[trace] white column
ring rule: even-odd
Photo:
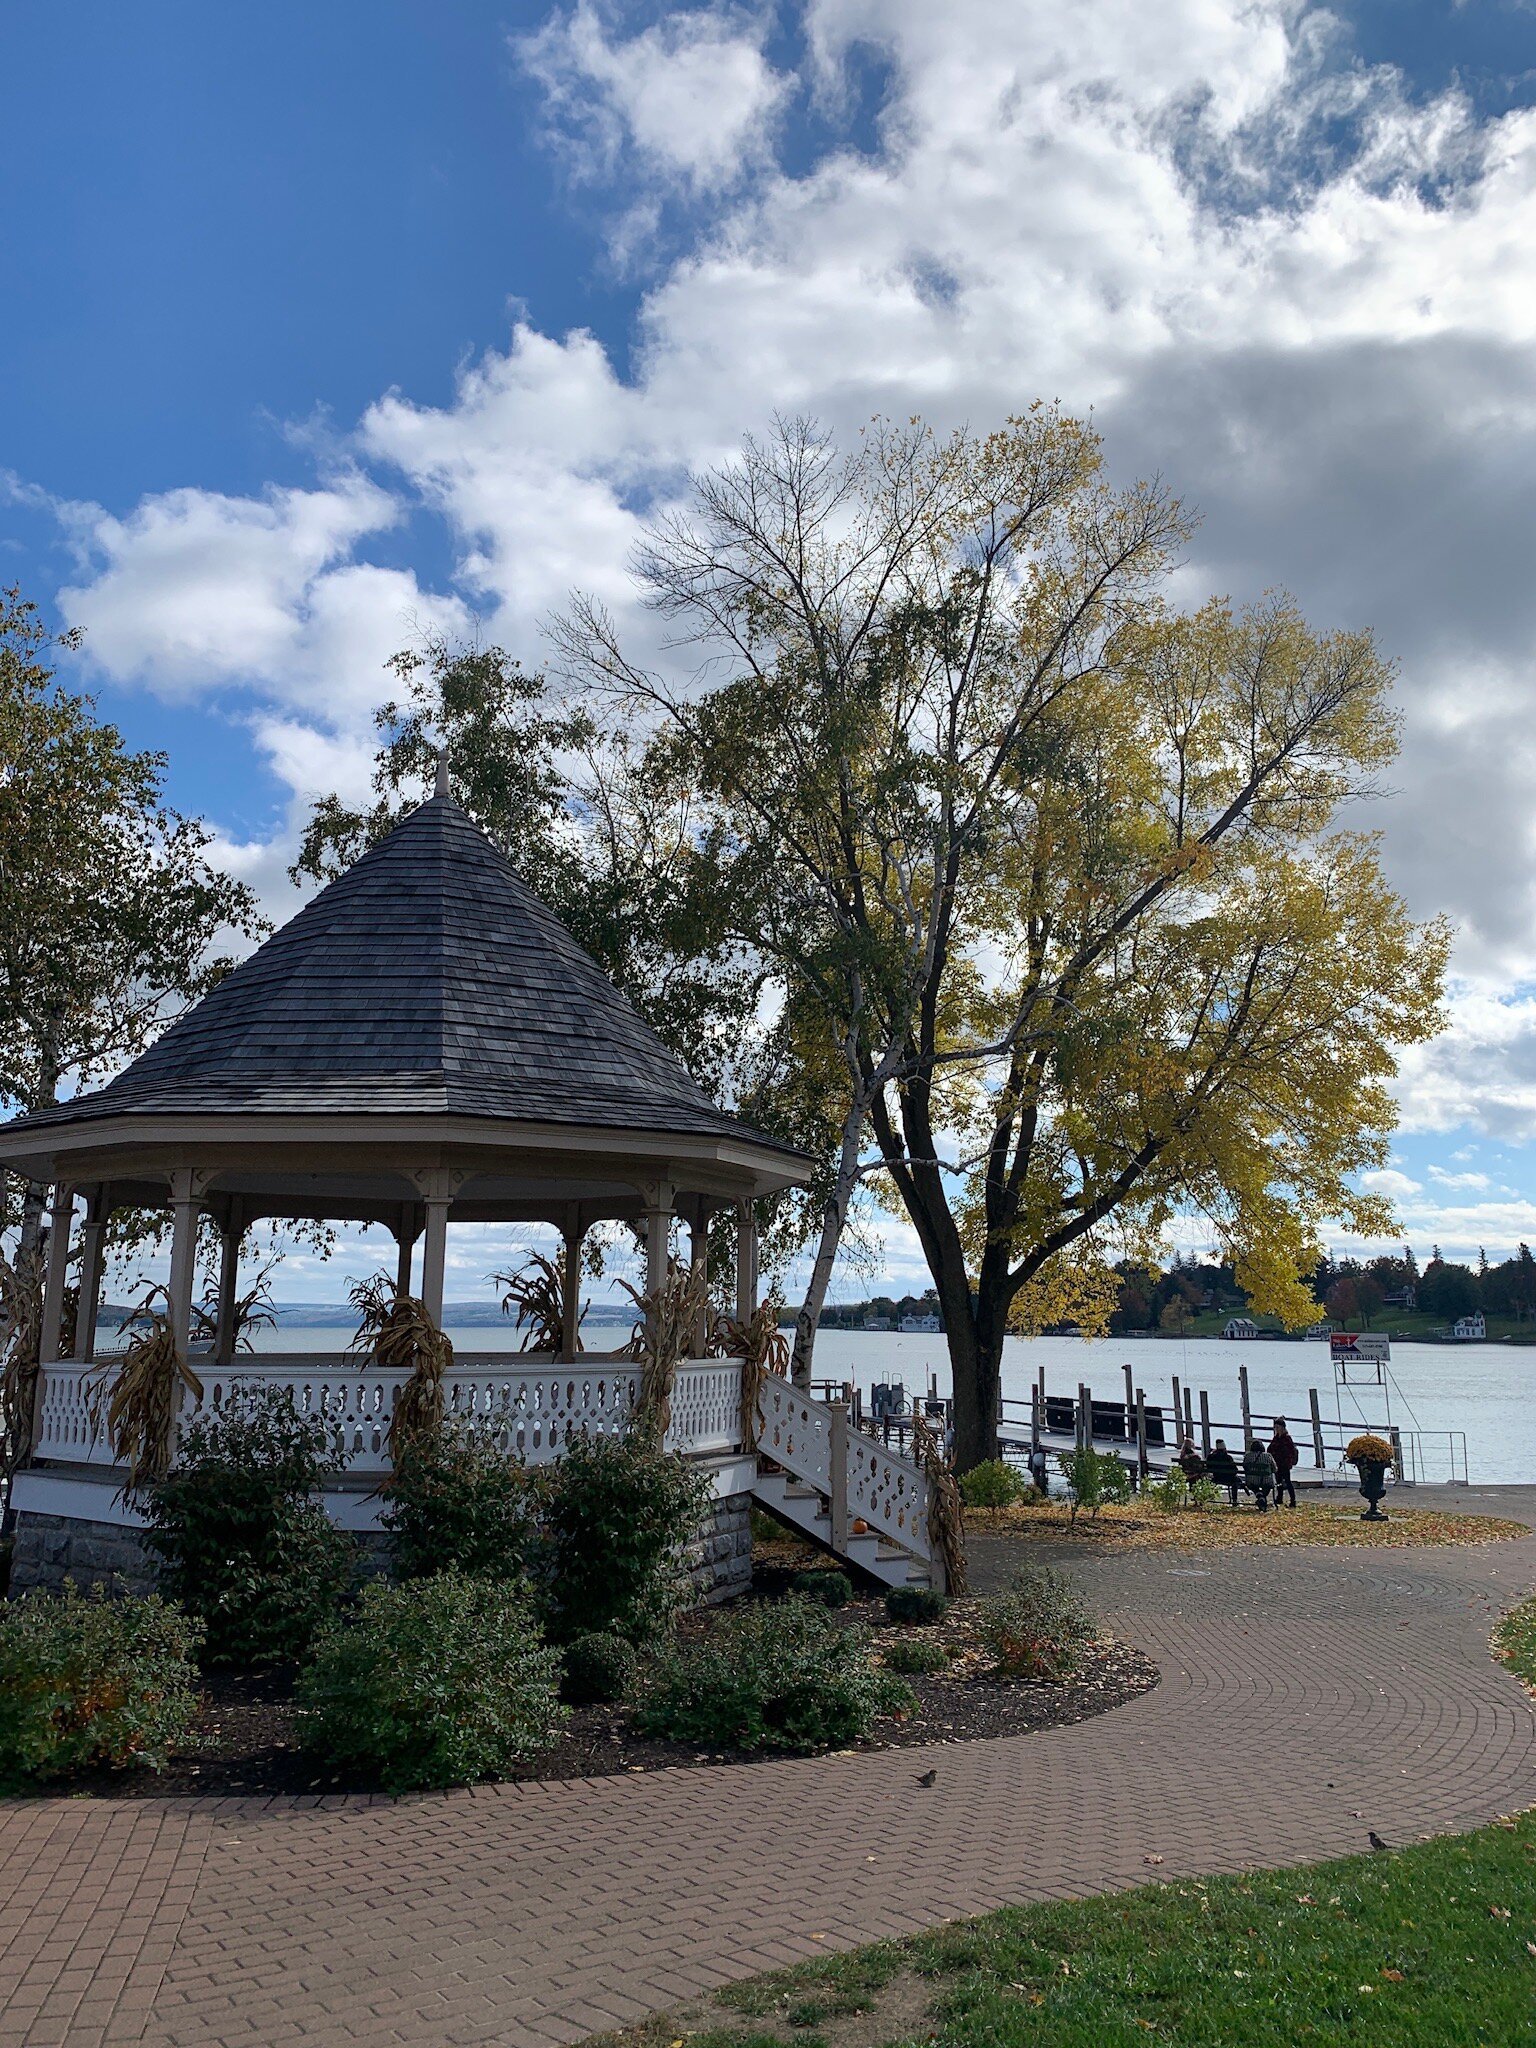
[[[443,1313],[446,1264],[446,1235],[448,1215],[451,1204],[449,1197],[434,1195],[425,1200],[425,1234],[421,1291],[421,1299],[432,1321],[440,1327]]]
[[[50,1216],[49,1241],[41,1318],[39,1360],[44,1365],[57,1362],[60,1356],[60,1337],[73,1207],[74,1189],[69,1183],[59,1182],[55,1187]]]
[[[229,1211],[221,1226],[216,1329],[214,1355],[216,1363],[227,1366],[233,1360],[236,1337],[234,1326],[240,1251],[245,1229],[241,1203],[231,1199]]]
[[[665,1284],[668,1272],[669,1236],[672,1213],[669,1200],[666,1206],[647,1207],[643,1212],[645,1232],[646,1262],[645,1293],[657,1294]]]
[[[172,1216],[172,1249],[168,1289],[171,1333],[178,1353],[185,1358],[189,1342],[191,1307],[195,1276],[199,1204],[192,1190],[192,1169],[179,1169],[173,1179],[170,1204]]]
[[[585,1233],[578,1208],[570,1213],[564,1229],[561,1262],[562,1312],[563,1343],[561,1357],[566,1362],[574,1361],[581,1348],[579,1329],[581,1293],[581,1256]]]
[[[100,1302],[103,1239],[109,1213],[105,1190],[97,1187],[90,1197],[82,1233],[82,1253],[79,1288],[79,1303],[76,1320],[76,1356],[83,1362],[93,1362]]]
[[[398,1249],[396,1282],[398,1294],[407,1295],[411,1294],[412,1270],[415,1237],[414,1216],[404,1216],[396,1231]]]
[[[738,1320],[744,1323],[750,1320],[758,1305],[758,1254],[755,1209],[750,1199],[737,1202],[736,1314]]]

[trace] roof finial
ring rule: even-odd
[[[437,752],[434,796],[445,797],[450,795],[448,760],[448,751],[446,747],[440,747]]]

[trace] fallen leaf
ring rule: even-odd
[[[1511,1916],[1510,1909],[1497,1906],[1489,1906],[1489,1916],[1497,1919],[1508,1920]]]
[[[1163,1864],[1164,1860],[1163,1856],[1158,1854],[1147,1854],[1143,1856],[1143,1864],[1152,1865],[1159,1865]]]
[[[1384,1968],[1381,1973],[1384,1979],[1393,1982],[1404,1982],[1404,1972],[1393,1968]]]

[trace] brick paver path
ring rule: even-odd
[[[0,2040],[33,2048],[223,2048],[223,2044],[535,2044],[576,2039],[763,1967],[1019,1900],[1085,1894],[1148,1879],[1361,1849],[1372,1825],[1391,1842],[1476,1824],[1536,1800],[1536,1729],[1525,1695],[1486,1653],[1491,1618],[1536,1585],[1536,1536],[1498,1546],[1434,1551],[1228,1551],[1071,1562],[1120,1633],[1156,1656],[1164,1676],[1157,1692],[1079,1726],[991,1742],[477,1791],[407,1800],[27,1801],[0,1808],[4,1885]],[[1536,1490],[1491,1490],[1457,1502],[1536,1520]],[[1007,1570],[1009,1545],[977,1542],[981,1582]]]

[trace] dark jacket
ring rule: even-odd
[[[1243,1463],[1245,1483],[1256,1491],[1261,1489],[1272,1490],[1277,1477],[1275,1462],[1269,1453],[1261,1446],[1246,1451]]]
[[[1238,1481],[1238,1466],[1230,1450],[1218,1448],[1212,1451],[1207,1468],[1210,1478],[1221,1485],[1231,1486]]]
[[[1268,1451],[1279,1474],[1284,1475],[1290,1473],[1298,1463],[1300,1455],[1297,1443],[1288,1431],[1278,1431],[1269,1442]]]

